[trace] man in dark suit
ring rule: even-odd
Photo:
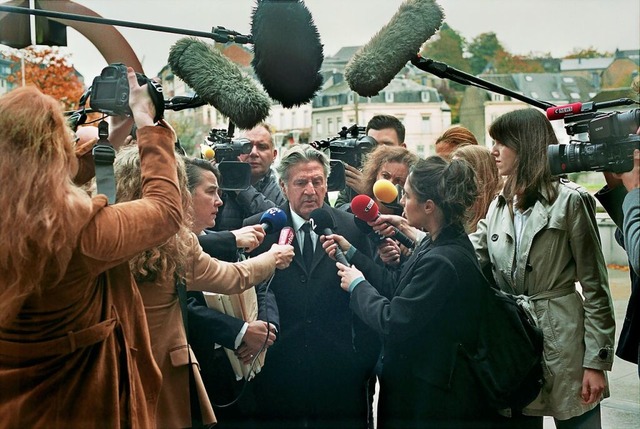
[[[341,288],[335,264],[322,249],[318,236],[313,231],[305,232],[312,210],[322,207],[333,217],[336,232],[349,238],[360,249],[371,252],[368,239],[356,227],[351,214],[331,208],[323,202],[327,191],[328,159],[324,154],[308,145],[295,145],[284,154],[278,169],[281,186],[288,202],[281,207],[288,215],[288,224],[295,232],[295,257],[289,268],[277,272],[270,285],[275,295],[280,319],[277,340],[269,350],[262,372],[255,380],[254,388],[260,426],[273,428],[367,428],[368,422],[367,381],[371,375],[379,352],[379,338],[353,315],[349,308],[349,296]],[[255,253],[266,251],[277,238],[277,234],[267,236]],[[256,224],[260,218],[259,214],[245,220],[245,225]]]

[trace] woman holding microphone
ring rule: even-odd
[[[429,233],[399,270],[389,271],[376,264],[339,235],[324,236],[324,248],[332,256],[338,243],[353,266],[338,265],[341,287],[351,294],[350,307],[359,318],[381,335],[384,341],[384,357],[380,381],[380,396],[378,410],[378,428],[449,427],[453,428],[478,427],[489,422],[493,413],[485,403],[480,389],[462,352],[462,347],[470,351],[475,345],[480,308],[476,305],[486,287],[471,244],[464,230],[465,211],[474,203],[477,191],[473,172],[465,161],[455,160],[450,163],[439,157],[435,156],[417,162],[411,169],[404,187],[405,193],[402,202],[408,223]]]

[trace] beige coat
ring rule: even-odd
[[[181,201],[177,183],[172,133],[162,127],[142,127],[138,132],[144,178],[143,199],[134,202],[107,206],[106,196],[97,196],[86,210],[73,210],[68,213],[77,229],[73,242],[68,243],[71,257],[58,280],[52,271],[43,288],[44,293],[28,297],[16,318],[0,328],[0,428],[108,428],[129,427],[146,429],[155,427],[155,410],[161,382],[160,372],[153,360],[141,297],[130,274],[127,260],[143,250],[160,244],[176,233],[182,221]],[[103,274],[106,270],[109,274],[109,283]]]
[[[188,370],[189,356],[181,309],[173,277],[160,283],[145,283],[139,284],[145,307],[154,357],[162,372],[163,382],[158,404],[157,423],[159,428],[183,428],[191,425]],[[217,260],[204,253],[195,235],[191,234],[189,238],[192,251],[186,270],[187,290],[200,290],[228,294],[237,294],[267,278],[275,269],[275,256],[266,253],[239,263],[230,263]],[[205,424],[216,423],[215,417],[201,377],[195,355],[191,351],[191,357],[196,385],[200,398],[200,405]]]
[[[524,229],[519,253],[515,254],[515,239],[513,218],[503,196],[498,196],[491,205],[485,220],[480,221],[477,232],[470,236],[482,267],[491,264],[494,277],[499,287],[506,292],[532,296],[536,315],[544,336],[545,383],[539,397],[524,410],[524,414],[552,416],[562,420],[580,415],[597,405],[582,405],[580,395],[584,367],[609,371],[612,365],[615,324],[606,268],[595,219],[595,201],[586,190],[570,182],[563,181],[558,185],[559,197],[551,204],[544,192],[534,206]],[[579,281],[584,299],[575,290],[574,283]],[[511,276],[514,270],[517,274],[514,281]]]

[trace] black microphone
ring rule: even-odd
[[[378,233],[365,221],[355,216],[353,217],[355,226],[363,233],[369,236],[374,241],[376,246],[380,246],[386,243],[386,237]]]
[[[213,106],[238,127],[244,129],[249,129],[268,118],[271,102],[268,96],[261,90],[253,79],[241,71],[239,67],[212,46],[194,38],[184,38],[179,40],[171,47],[168,62],[173,72],[193,89],[203,101]]]
[[[391,19],[388,24],[375,34],[371,40],[357,52],[347,65],[345,71],[345,78],[352,90],[365,97],[375,96],[388,85],[391,81],[409,61],[416,57],[422,45],[435,34],[442,24],[444,17],[441,7],[433,0],[406,0]]]
[[[324,58],[322,44],[311,14],[303,2],[296,0],[259,0],[252,16],[252,35],[254,46],[253,68],[258,78],[271,98],[280,102],[286,109],[309,102],[322,85],[322,77],[319,72]]]
[[[321,235],[329,235],[333,234],[334,222],[333,218],[329,212],[322,208],[316,208],[310,214],[310,224],[316,234]],[[339,246],[336,245],[335,259],[339,262],[348,267],[350,266]]]

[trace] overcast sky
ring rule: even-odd
[[[637,49],[640,44],[640,0],[438,0],[445,13],[448,24],[469,40],[484,32],[495,32],[507,50],[514,54],[548,53],[558,57],[566,55],[576,48],[592,48],[612,52],[616,49]],[[222,26],[248,35],[250,31],[250,18],[256,0],[76,0],[106,18],[182,28],[209,32],[213,26]],[[366,44],[373,34],[385,25],[403,0],[306,0],[306,4],[313,16],[324,46],[325,57],[333,55],[342,47]],[[154,76],[166,64],[169,48],[178,39],[184,36],[118,27],[139,57],[147,75]],[[90,42],[74,30],[68,29],[68,50],[72,55],[72,62],[89,83],[107,64]]]

